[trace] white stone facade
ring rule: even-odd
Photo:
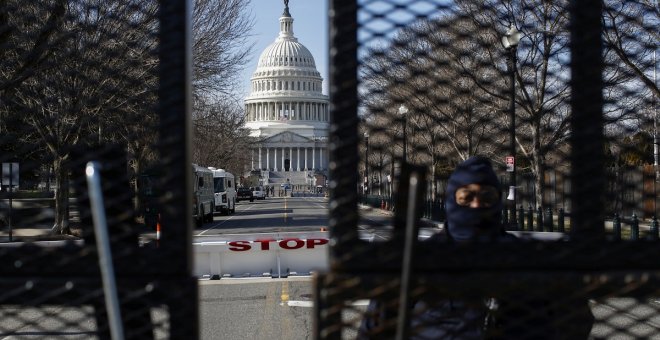
[[[286,178],[291,181],[296,178],[309,177],[310,173],[321,173],[327,175],[328,159],[329,99],[322,92],[322,78],[316,68],[314,59],[309,50],[294,37],[293,28],[293,21],[287,5],[280,19],[280,31],[276,40],[261,53],[257,68],[251,79],[251,94],[245,98],[246,127],[250,130],[250,135],[258,140],[251,149],[251,170],[260,170],[265,178],[273,177]],[[305,176],[298,176],[292,172],[305,172]],[[271,184],[278,182],[270,179]]]

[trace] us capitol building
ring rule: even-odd
[[[246,126],[250,131],[250,136],[256,138],[257,142],[251,147],[251,175],[263,185],[279,187],[287,182],[295,191],[325,185],[328,165],[328,138],[329,122],[328,97],[322,93],[322,78],[316,68],[314,58],[308,49],[294,37],[293,24],[287,1],[283,12],[279,19],[280,31],[277,39],[261,53],[256,70],[251,77],[251,92],[245,99]]]

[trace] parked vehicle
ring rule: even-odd
[[[240,202],[242,200],[248,200],[253,203],[254,199],[254,198],[252,190],[248,187],[242,187],[238,189],[237,193],[236,202]]]
[[[193,189],[193,218],[197,226],[201,226],[205,222],[213,222],[214,204],[213,179],[213,172],[206,168],[193,164],[192,163],[193,179],[192,185]]]
[[[211,167],[209,167],[213,174],[214,196],[215,211],[217,211],[225,215],[228,215],[235,212],[236,196],[236,189],[235,178],[233,174],[222,169],[218,169]]]
[[[255,186],[257,187],[252,187],[252,190],[254,198],[260,200],[265,200],[266,196],[265,192],[263,187],[259,186]]]

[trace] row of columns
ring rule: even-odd
[[[261,102],[257,103],[246,103],[247,121],[266,121],[289,120],[299,121],[300,120],[329,121],[328,102]]]
[[[311,148],[305,147],[280,147],[264,148],[260,147],[252,150],[252,158],[251,156],[252,169],[273,169],[273,171],[285,171],[285,160],[290,159],[290,171],[300,171],[314,169],[319,169],[324,170],[327,166],[327,162],[324,158],[324,148],[320,147],[315,147]],[[288,157],[284,154],[288,149]],[[317,152],[319,155],[318,159],[320,161],[317,163]],[[255,149],[258,153],[255,155]],[[294,154],[296,154],[294,163]]]

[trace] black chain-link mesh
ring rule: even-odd
[[[88,162],[95,161],[101,165],[101,180],[122,323],[126,339],[197,338],[197,280],[191,276],[191,212],[188,183],[191,167],[188,153],[189,77],[186,5],[185,1],[134,1],[54,0],[28,2],[10,0],[0,2],[0,159],[3,166],[0,209],[0,337],[19,338],[110,338],[111,329],[102,281],[85,171]],[[156,238],[158,228],[163,236]]]
[[[330,230],[332,235],[331,271],[317,276],[317,338],[354,338],[361,326],[363,338],[393,338],[398,332],[412,338],[470,338],[478,328],[478,336],[507,339],[648,338],[660,336],[657,296],[658,245],[657,198],[657,101],[659,92],[655,78],[659,7],[653,1],[430,1],[398,0],[359,1],[345,0],[331,3],[331,99],[332,117]],[[456,165],[474,154],[490,158],[502,182],[504,205],[502,222],[524,240],[511,243],[413,244],[412,259],[404,263],[408,175],[421,170],[428,185],[419,204],[442,209],[448,176]],[[388,242],[371,243],[359,239],[358,202],[394,211],[394,232]],[[398,309],[406,295],[409,308]],[[560,241],[538,241],[545,237]]]

